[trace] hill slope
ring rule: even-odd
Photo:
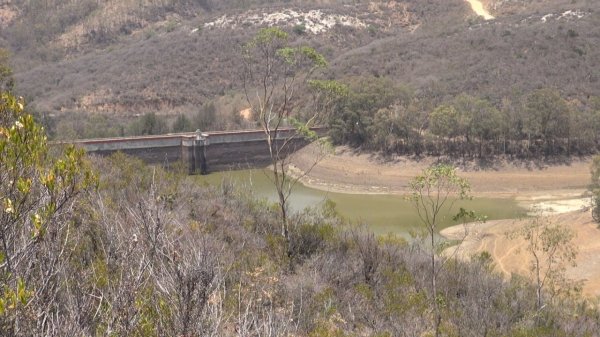
[[[389,77],[396,82],[410,85],[426,98],[448,97],[464,91],[497,102],[505,95],[545,87],[557,87],[568,97],[599,95],[600,47],[597,28],[600,24],[600,3],[591,0],[489,1],[485,4],[497,19],[486,21],[473,13],[469,3],[459,0],[365,2],[349,5],[341,1],[297,2],[258,1],[242,6],[233,1],[144,1],[142,5],[132,1],[109,1],[103,4],[93,1],[52,1],[47,12],[32,7],[33,0],[18,0],[3,6],[4,16],[1,42],[13,50],[18,90],[27,94],[36,110],[50,113],[73,112],[94,112],[115,114],[120,116],[151,112],[167,114],[196,111],[199,105],[226,94],[234,94],[240,90],[238,49],[261,25],[276,24],[290,30],[296,41],[311,44],[328,57],[332,65],[325,76],[341,79],[357,76]]]

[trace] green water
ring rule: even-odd
[[[351,222],[365,224],[376,234],[394,233],[399,235],[406,236],[410,230],[419,229],[419,218],[411,202],[399,195],[348,194],[323,191],[296,184],[293,190],[290,202],[291,208],[297,211],[310,206],[320,206],[328,199],[335,202],[338,213]],[[213,185],[217,185],[225,181],[232,182],[240,188],[252,191],[257,198],[265,198],[273,202],[277,201],[275,190],[267,175],[269,171],[259,170],[243,170],[239,171],[220,172],[198,177],[200,181]],[[525,216],[526,210],[518,206],[514,199],[476,198],[472,200],[460,200],[455,203],[451,213],[443,212],[448,215],[442,220],[442,228],[458,224],[452,220],[452,215],[459,211],[460,207],[474,211],[479,215],[485,215],[490,220],[497,219],[516,218]]]

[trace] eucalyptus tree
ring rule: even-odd
[[[437,236],[444,217],[450,215],[456,200],[470,198],[470,185],[467,180],[458,176],[455,169],[448,165],[437,165],[424,170],[421,175],[415,177],[410,181],[411,199],[427,235],[429,260],[430,264],[431,299],[434,310],[433,324],[436,337],[440,335],[440,328],[442,319],[441,308],[443,300],[438,293],[437,277],[451,257],[444,257],[439,254],[444,247]],[[458,214],[452,217],[456,220],[467,218],[476,220],[475,213],[461,209]],[[465,238],[467,233],[465,228]],[[455,249],[455,253],[459,250]]]
[[[559,293],[566,294],[577,288],[573,283],[566,278],[566,269],[569,265],[576,266],[576,258],[578,251],[572,240],[576,235],[570,228],[552,223],[549,217],[537,216],[524,226],[508,235],[511,239],[517,237],[525,240],[524,250],[530,256],[530,271],[533,277],[536,293],[536,301],[537,311],[542,310],[544,304],[544,298],[543,293],[546,289],[550,295],[554,296]]]
[[[550,154],[554,150],[551,143],[558,138],[567,136],[569,132],[569,109],[565,101],[557,90],[545,88],[535,91],[526,97],[525,110],[526,113],[524,122],[526,131],[528,132],[530,138],[541,138],[544,144],[546,154]]]
[[[293,179],[288,175],[286,156],[292,151],[298,138],[303,137],[317,138],[316,134],[309,129],[320,121],[322,114],[317,110],[305,115],[303,119],[296,118],[305,103],[299,98],[299,91],[308,86],[312,77],[316,70],[328,66],[325,57],[309,46],[291,46],[288,33],[278,28],[272,27],[261,29],[255,37],[243,46],[243,60],[244,64],[243,81],[246,100],[266,137],[272,169],[271,179],[277,193],[279,210],[281,221],[281,235],[289,241],[288,201],[293,186],[298,181],[297,177]],[[282,130],[289,125],[293,126],[296,131],[282,137]]]
[[[455,98],[451,105],[456,109],[458,116],[458,127],[462,134],[466,140],[466,152],[470,154],[471,150],[471,143],[474,137],[479,141],[478,152],[479,157],[483,156],[483,149],[484,143],[488,142],[496,138],[500,133],[502,122],[502,117],[500,113],[491,103],[486,100],[475,97],[466,94],[462,94]]]

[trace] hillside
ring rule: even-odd
[[[294,43],[308,43],[327,56],[331,65],[323,76],[342,80],[359,77],[385,77],[414,89],[418,96],[426,100],[439,101],[463,92],[486,98],[498,104],[503,97],[544,87],[558,88],[567,97],[584,101],[591,96],[600,95],[600,67],[600,46],[597,28],[600,23],[599,3],[591,0],[501,1],[483,2],[496,18],[488,21],[474,14],[468,2],[459,0],[357,2],[350,4],[340,0],[320,1],[257,1],[240,4],[235,1],[106,1],[45,1],[46,7],[36,6],[33,0],[13,0],[0,6],[0,44],[12,50],[18,92],[26,93],[32,107],[40,112],[54,115],[96,113],[118,118],[153,112],[165,115],[196,112],[205,102],[234,102],[241,88],[239,48],[259,27],[271,24],[281,26],[293,33]],[[244,107],[242,103],[217,107],[222,115]]]

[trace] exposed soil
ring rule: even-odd
[[[513,273],[530,276],[530,258],[524,250],[525,240],[518,238],[508,238],[506,233],[517,230],[528,223],[527,219],[521,220],[500,220],[492,221],[482,224],[472,224],[467,226],[468,234],[456,256],[466,259],[473,255],[486,251],[491,254],[494,262],[495,269],[507,276]],[[550,216],[551,223],[566,226],[573,230],[576,234],[574,241],[575,245],[578,249],[577,266],[567,268],[567,275],[570,279],[583,282],[583,294],[591,297],[600,296],[600,261],[598,257],[600,253],[600,230],[591,217],[591,212],[587,210],[573,212]],[[442,230],[441,234],[450,239],[462,239],[464,232],[464,226],[455,226]]]
[[[504,198],[514,198],[528,204],[568,199],[579,199],[584,195],[590,180],[590,172],[591,158],[585,157],[557,163],[549,163],[530,161],[511,162],[504,160],[493,162],[453,162],[459,167],[460,175],[470,181],[473,196]],[[382,158],[375,155],[358,153],[346,147],[336,147],[334,152],[320,161],[310,170],[318,149],[311,145],[297,152],[291,160],[294,170],[311,172],[301,181],[306,185],[315,188],[344,193],[382,193],[403,194],[408,193],[408,184],[411,179],[433,164],[444,161],[442,158],[429,157],[418,159],[407,157]]]
[[[600,231],[592,219],[588,206],[590,201],[585,192],[590,180],[591,158],[587,157],[552,163],[544,162],[499,160],[495,162],[454,162],[459,168],[461,176],[469,180],[474,197],[514,198],[524,206],[551,217],[552,222],[568,226],[576,232],[575,244],[579,249],[576,267],[567,270],[570,279],[584,281],[583,294],[591,296],[600,295],[600,245]],[[384,193],[403,194],[408,193],[408,182],[424,169],[443,160],[431,157],[419,159],[405,157],[383,158],[373,155],[358,153],[346,147],[337,147],[334,152],[318,162],[302,180],[304,184],[314,188],[347,193]],[[497,270],[507,275],[514,273],[529,275],[527,257],[521,248],[524,244],[523,240],[506,238],[506,233],[517,229],[526,224],[528,220],[511,220],[495,220],[470,226],[468,236],[461,247],[460,256],[467,258],[486,250],[492,255]],[[291,160],[292,173],[299,174],[310,169],[319,150],[311,145],[297,152]],[[441,234],[451,239],[461,239],[465,231],[461,225],[442,230]]]
[[[484,6],[481,1],[475,0],[466,0],[471,6],[473,11],[478,15],[483,17],[486,20],[490,20],[495,18],[491,14],[484,7]]]

